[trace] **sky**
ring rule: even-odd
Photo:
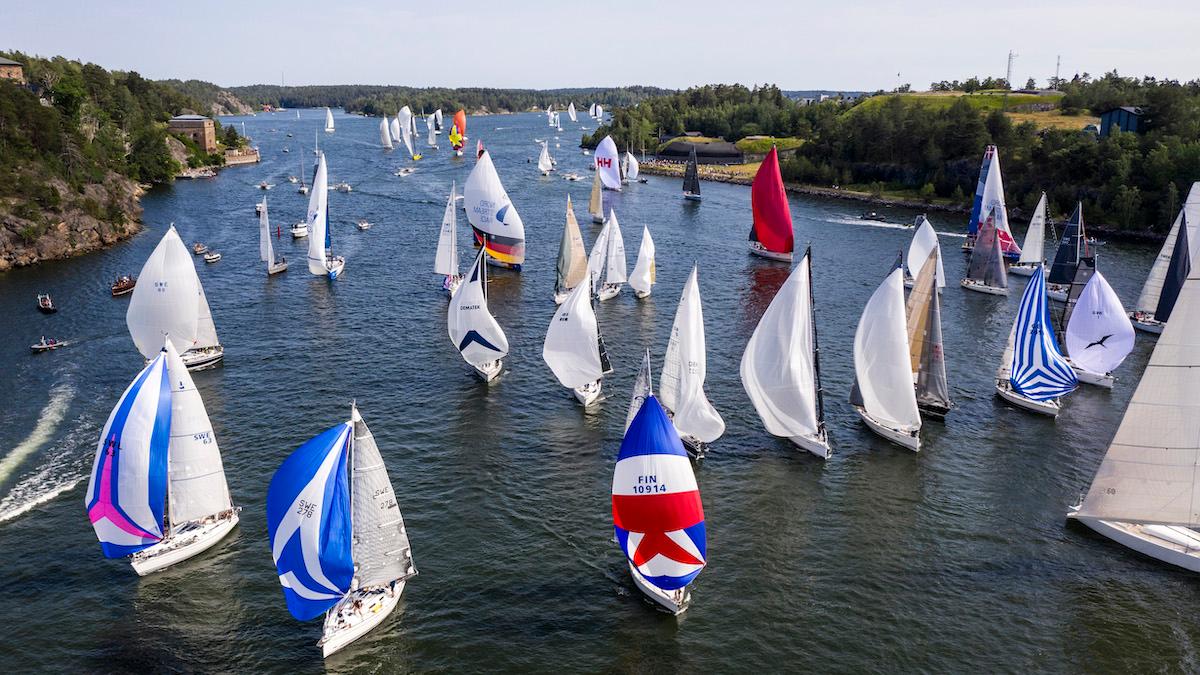
[[[775,84],[784,89],[889,90],[905,82],[922,91],[936,80],[1005,75],[1009,50],[1016,52],[1013,80],[1019,87],[1031,76],[1044,86],[1061,54],[1063,78],[1087,71],[1095,76],[1116,68],[1121,74],[1187,80],[1200,78],[1200,0],[1139,2],[1056,0],[995,2],[866,0],[844,2],[672,0],[587,2],[541,1],[371,2],[364,0],[259,0],[194,2],[65,0],[38,2],[6,2],[0,9],[0,49],[90,61],[114,70],[135,70],[150,78],[202,79],[224,86],[255,84],[360,84],[537,88],[644,85],[678,88],[707,83]]]

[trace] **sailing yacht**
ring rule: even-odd
[[[698,162],[694,144],[691,149],[688,161],[685,170],[683,182],[683,195],[686,200],[701,201],[700,187],[698,173]]]
[[[1194,228],[1200,224],[1200,181],[1193,183],[1183,206],[1180,210],[1156,259],[1153,264],[1130,316],[1136,329],[1155,334],[1161,334],[1181,288],[1191,266],[1190,242],[1198,240]],[[1181,240],[1183,245],[1176,245]],[[1189,222],[1192,229],[1189,233]]]
[[[691,600],[689,587],[706,564],[706,543],[703,507],[695,476],[678,434],[656,397],[648,395],[624,434],[614,471],[612,486],[612,508],[616,543],[620,545],[636,587],[648,598],[672,614],[679,615],[687,609]]]
[[[1008,273],[1019,276],[1032,276],[1035,270],[1045,264],[1044,251],[1045,232],[1047,217],[1047,197],[1043,191],[1036,207],[1027,230],[1019,259],[1008,266]]]
[[[1082,202],[1079,202],[1063,231],[1047,281],[1047,295],[1052,300],[1065,302],[1071,286],[1075,278],[1081,259],[1094,257],[1087,242],[1082,212]]]
[[[1200,522],[1194,502],[1197,486],[1196,466],[1200,461],[1200,438],[1195,431],[1196,420],[1200,419],[1195,383],[1200,381],[1200,270],[1193,269],[1188,272],[1169,322],[1164,328],[1113,439],[1082,502],[1070,510],[1067,515],[1120,544],[1151,557],[1194,572],[1200,572]]]
[[[855,379],[850,398],[852,405],[871,431],[891,442],[914,451],[919,451],[921,423],[909,353],[903,283],[903,271],[898,264],[869,299],[855,332],[854,345]]]
[[[773,146],[761,164],[752,182],[751,199],[753,222],[749,237],[749,253],[769,259],[791,263],[794,243],[792,219],[780,172],[776,148]]]
[[[286,258],[276,259],[270,235],[270,228],[266,196],[264,196],[261,206],[260,217],[260,261],[265,262],[268,276],[276,274],[287,270],[288,266]]]
[[[553,162],[549,154],[547,142],[543,141],[541,144],[541,150],[538,161],[538,168],[542,176],[548,176],[550,172],[555,170]]]
[[[456,182],[452,182],[452,188],[445,208],[441,225],[434,267],[434,272],[444,276],[442,287],[451,297],[462,282],[462,276],[459,270],[459,265],[457,249],[457,216],[456,205],[457,199]]]
[[[238,510],[231,502],[218,446],[202,399],[170,337],[156,355],[125,390],[101,432],[85,499],[86,510],[107,558],[130,557],[133,568],[141,577],[198,555],[221,541],[239,523]]]
[[[703,388],[706,375],[706,347],[700,291],[698,285],[698,268],[694,265],[682,292],[670,334],[660,379],[660,402],[673,423],[683,442],[697,460],[707,453],[708,445],[720,438],[725,430],[725,422],[706,397]]]
[[[598,240],[603,246],[600,252],[604,254],[604,282],[596,290],[597,300],[604,301],[616,297],[620,292],[622,286],[627,280],[627,263],[622,233],[614,211],[610,209],[609,217]],[[593,284],[599,284],[600,278],[599,274],[593,274]],[[593,255],[597,253],[594,246]]]
[[[329,106],[324,109],[326,114],[325,119],[325,127],[324,129],[326,133],[333,133],[335,130],[334,120]]]
[[[940,251],[935,242],[933,249],[929,252],[916,277],[907,305],[906,313],[907,335],[911,368],[916,390],[917,406],[920,412],[935,419],[943,419],[952,407],[947,380],[942,339],[940,296],[937,275],[941,268]]]
[[[567,195],[566,220],[560,246],[556,268],[556,281],[554,299],[556,304],[560,305],[567,299],[574,288],[589,281],[588,262],[581,233],[573,212],[571,197]]]
[[[577,113],[575,108],[573,102],[569,102],[567,110],[569,118],[571,122],[577,122]]]
[[[593,224],[600,224],[604,222],[604,215],[602,203],[602,191],[601,178],[599,173],[595,173],[591,190],[588,209]]]
[[[798,447],[826,460],[832,455],[825,423],[812,289],[811,247],[776,294],[760,319],[747,345],[740,362],[740,375],[743,386],[768,433],[789,440]]]
[[[484,150],[467,178],[464,193],[464,205],[477,242],[487,251],[489,264],[521,271],[525,258],[525,245],[524,226],[520,216],[505,190],[489,153]]]
[[[622,169],[623,175],[622,183],[627,184],[638,179],[640,171],[640,165],[636,157],[632,154],[630,145],[623,157],[623,165]]]
[[[1059,351],[1049,317],[1044,268],[1039,268],[1035,272],[1025,290],[997,372],[996,391],[1001,398],[1023,409],[1055,417],[1061,409],[1061,398],[1075,389],[1078,382],[1077,376]]]
[[[987,294],[1008,296],[1009,292],[1006,272],[999,229],[996,225],[1000,215],[998,208],[993,210],[986,220],[981,224],[975,244],[972,249],[967,275],[960,283],[962,288]]]
[[[932,251],[938,250],[935,278],[939,294],[945,286],[945,274],[940,253],[940,243],[936,231],[926,216],[922,214],[916,218],[916,227],[913,239],[905,256],[905,288],[912,288],[916,277]]]
[[[452,121],[451,131],[448,136],[456,157],[462,157],[464,144],[466,139],[466,118],[464,110],[460,109],[455,114]]]
[[[379,131],[381,145],[388,150],[392,150],[394,146],[392,140],[389,121],[387,115],[385,114],[380,122]]]
[[[1124,360],[1133,349],[1135,338],[1135,330],[1117,295],[1099,271],[1093,271],[1079,291],[1073,284],[1064,313],[1064,341],[1067,359],[1080,382],[1111,389],[1115,379],[1112,373]]]
[[[427,146],[431,149],[435,150],[439,147],[437,142],[434,117],[431,115],[426,118],[427,134]]]
[[[655,250],[654,243],[647,226],[644,226],[637,258],[633,269],[628,278],[628,283],[634,291],[636,298],[643,299],[650,296],[656,279]]]
[[[308,230],[310,235],[308,244],[307,263],[310,273],[317,276],[325,276],[330,280],[336,280],[345,268],[345,257],[333,255],[331,226],[328,211],[328,171],[325,157],[322,152],[318,158],[317,168],[314,173],[313,186],[308,206],[307,219]]]
[[[448,330],[450,339],[463,358],[474,368],[477,375],[485,382],[493,381],[502,371],[504,357],[508,354],[509,346],[506,335],[490,312],[487,303],[486,256],[485,249],[481,248],[469,272],[468,276],[452,295],[448,310]]]
[[[967,237],[962,246],[963,252],[969,252],[974,245],[985,219],[991,217],[998,232],[997,237],[1005,258],[1015,260],[1019,257],[1021,250],[1012,235],[1009,225],[999,160],[999,153],[995,146],[988,145],[984,153],[969,223]]]
[[[415,161],[419,160],[423,157],[414,150],[415,134],[415,119],[409,107],[405,106],[400,109],[397,117],[399,121],[400,140],[404,143],[407,152],[411,159]]]
[[[594,155],[594,164],[597,175],[600,179],[604,189],[615,191],[621,191],[621,178],[619,153],[611,136],[606,136],[596,147]]]
[[[183,363],[190,371],[212,367],[223,359],[224,350],[219,341],[208,302],[190,255],[172,224],[143,266],[137,277],[140,282],[134,289],[126,315],[127,326],[135,346],[148,362],[160,352],[163,339],[169,337],[180,352]]]
[[[325,658],[340,650],[380,625],[396,608],[407,581],[417,574],[405,525],[380,449],[353,402],[348,420],[307,441],[286,458],[269,483],[266,510],[272,554],[289,611],[298,620],[307,621],[325,614],[322,636],[318,643]]]
[[[571,389],[577,401],[586,407],[598,400],[602,390],[603,376],[612,370],[594,312],[589,286],[581,283],[576,286],[555,313],[547,330],[543,348],[543,358],[561,384]]]

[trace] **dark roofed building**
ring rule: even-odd
[[[5,79],[12,79],[24,84],[23,64],[6,58],[0,57],[0,78]]]
[[[1143,111],[1139,108],[1130,106],[1121,106],[1107,111],[1101,114],[1100,137],[1108,137],[1115,128],[1124,132],[1141,133]]]

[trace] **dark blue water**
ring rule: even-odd
[[[787,274],[787,267],[748,256],[749,188],[705,183],[703,204],[683,203],[678,180],[654,178],[607,197],[620,217],[632,267],[643,224],[650,227],[658,248],[658,283],[650,300],[636,302],[629,291],[599,307],[599,317],[616,370],[605,382],[607,401],[585,413],[541,361],[542,337],[553,312],[554,264],[569,192],[590,243],[597,233],[584,214],[590,184],[538,176],[534,138],[549,139],[560,170],[587,173],[572,124],[557,149],[541,114],[471,118],[469,136],[484,139],[527,229],[527,270],[492,274],[489,304],[513,345],[504,376],[490,388],[477,382],[448,340],[440,281],[431,271],[440,217],[452,179],[463,183],[474,160],[451,160],[446,139],[405,179],[391,174],[410,160],[377,148],[378,120],[339,116],[335,135],[320,134],[333,182],[348,181],[354,192],[330,195],[335,250],[347,259],[345,276],[331,284],[304,271],[304,248],[285,234],[307,207],[285,176],[311,172],[313,130],[322,126],[323,110],[247,117],[246,129],[263,151],[263,163],[154,191],[144,198],[146,232],[103,253],[0,275],[0,400],[0,570],[6,583],[0,661],[5,670],[440,671],[674,671],[791,670],[848,671],[1195,670],[1199,640],[1196,581],[1065,522],[1064,513],[1090,481],[1154,344],[1141,335],[1112,392],[1084,387],[1069,398],[1057,422],[1008,408],[993,398],[992,379],[1024,281],[1015,277],[1010,299],[946,289],[943,320],[954,409],[945,424],[927,423],[919,455],[888,445],[864,429],[848,404],[852,338],[861,309],[911,232],[857,220],[859,204],[792,198],[798,245],[811,241],[826,401],[835,455],[826,463],[765,434],[739,382],[737,362],[758,318]],[[225,256],[218,264],[198,266],[226,352],[224,366],[195,376],[218,435],[241,525],[229,539],[198,559],[140,580],[124,561],[104,560],[80,504],[98,430],[120,393],[142,364],[123,323],[127,299],[109,298],[107,284],[119,273],[136,272],[171,221],[186,242],[202,239]],[[266,541],[264,499],[269,478],[284,456],[307,438],[345,419],[355,398],[378,440],[406,517],[421,575],[410,582],[396,615],[365,639],[323,664],[318,647],[319,622],[297,623],[286,611]],[[611,531],[609,488],[630,389],[643,347],[652,348],[657,373],[680,290],[693,263],[699,263],[708,342],[708,394],[729,425],[697,473],[707,514],[709,565],[694,586],[694,605],[679,619],[656,612],[635,591]],[[279,185],[267,195],[292,270],[268,280],[258,258],[255,184],[264,179]],[[1135,298],[1155,250],[1112,244],[1101,248],[1100,267],[1127,304]],[[951,281],[962,277],[961,216],[935,215]],[[76,343],[56,353],[31,356],[27,346],[43,334]],[[36,292],[52,292],[62,311],[46,318],[34,309]],[[911,222],[914,212],[890,210],[893,223]],[[352,227],[362,217],[376,224],[366,233]]]

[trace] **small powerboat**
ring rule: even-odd
[[[372,227],[372,223],[371,223],[364,219],[357,222],[357,228],[361,231],[366,231]]]
[[[204,243],[200,242],[194,242],[192,245],[192,250],[195,255],[201,255],[205,254],[209,252],[209,248]]]
[[[859,218],[863,220],[868,220],[872,221],[883,222],[886,220],[885,217],[873,211],[860,214]]]
[[[581,180],[582,176],[575,172],[570,172],[563,175],[564,180],[572,181],[572,182]]]
[[[38,294],[37,298],[38,308],[39,311],[45,314],[52,314],[57,312],[57,308],[54,304],[50,294]]]
[[[292,175],[288,177],[288,182],[294,184],[298,182],[298,178],[296,176]]]
[[[269,190],[275,186],[273,184],[269,184],[265,181],[261,181],[257,187],[261,190]]]
[[[30,346],[32,353],[38,353],[55,350],[68,344],[66,341],[60,341],[52,338],[48,339],[44,336],[42,336],[39,342]]]
[[[261,216],[263,209],[264,208],[262,203],[260,202],[261,203],[256,203],[255,208],[255,214]]]
[[[309,190],[308,186],[304,185],[301,185],[298,189],[298,193],[303,195],[308,194]]]
[[[411,175],[415,172],[415,168],[409,167],[401,168],[394,173],[395,176],[400,177],[405,177]]]
[[[210,264],[219,261],[222,257],[220,253],[214,251],[205,254],[204,257],[205,262]]]
[[[115,280],[111,285],[111,293],[113,297],[117,297],[131,293],[134,289],[136,285],[136,277],[128,275],[122,275]]]
[[[298,222],[292,226],[290,231],[292,236],[294,239],[305,238],[308,236],[308,227],[306,222]]]
[[[337,192],[348,193],[352,191],[352,188],[350,184],[345,182],[340,182],[335,185],[334,188]]]

